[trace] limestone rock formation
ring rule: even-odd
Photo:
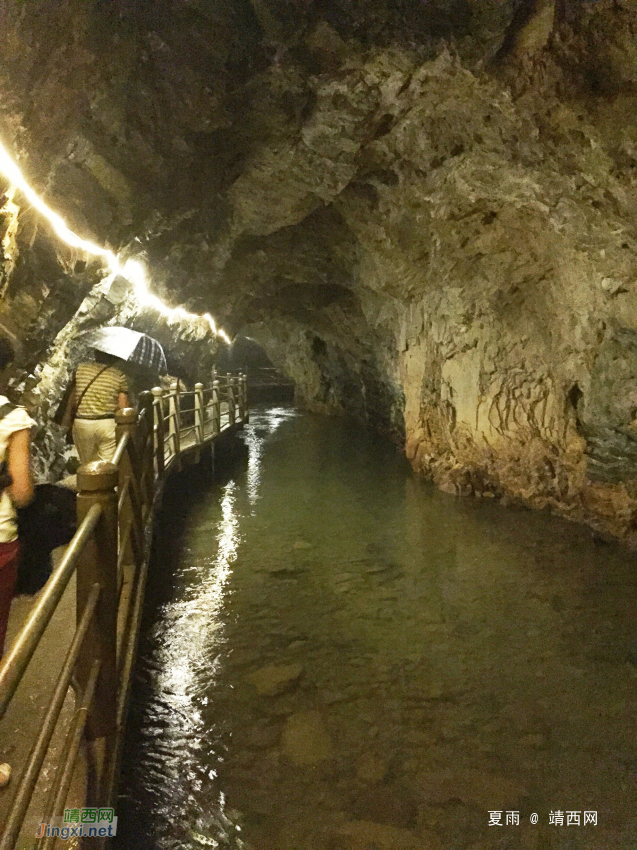
[[[635,186],[637,163],[637,10],[631,0],[251,0],[92,0],[83,4],[4,0],[1,23],[6,38],[0,68],[0,134],[34,184],[80,233],[147,261],[157,293],[197,311],[208,310],[231,332],[246,332],[263,343],[272,359],[296,381],[299,398],[315,410],[353,414],[395,435],[415,467],[452,492],[493,495],[555,510],[632,541],[637,530],[637,246]],[[94,266],[63,248],[8,185],[0,203],[2,248],[0,323],[21,338],[38,340],[24,366],[32,372],[50,356],[50,345],[100,276]]]

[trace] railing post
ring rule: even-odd
[[[79,622],[94,586],[97,582],[102,588],[93,619],[82,645],[76,668],[76,676],[80,692],[86,688],[94,661],[100,660],[100,670],[93,702],[88,714],[87,735],[88,740],[112,736],[116,731],[117,701],[117,621],[118,599],[117,555],[118,539],[118,510],[116,488],[118,481],[118,470],[111,462],[98,461],[80,467],[77,474],[77,511],[78,527],[92,505],[100,505],[102,513],[93,533],[78,556],[76,584],[77,616]]]
[[[123,435],[128,434],[129,447],[121,457],[118,467],[118,495],[122,493],[127,481],[130,495],[128,500],[124,500],[122,507],[122,514],[119,518],[120,530],[127,528],[128,522],[132,520],[138,541],[143,540],[141,506],[135,498],[135,479],[136,471],[133,467],[131,460],[131,451],[135,451],[131,444],[134,442],[138,416],[135,408],[126,408],[115,413],[116,431],[116,441],[118,445]],[[123,563],[128,564],[134,563],[132,532],[129,536]]]
[[[236,398],[235,394],[236,384],[236,378],[229,376],[228,379],[228,398],[229,420],[229,425],[232,426],[236,423]]]
[[[202,444],[204,441],[204,406],[203,383],[199,382],[195,384],[195,423],[197,444]]]
[[[214,380],[213,383],[212,399],[213,413],[213,437],[219,434],[221,430],[221,412],[220,387],[219,380]]]
[[[239,418],[242,423],[245,421],[246,413],[246,376],[242,373],[239,377],[239,386],[238,390],[239,400]]]
[[[144,516],[151,510],[154,498],[154,477],[153,402],[152,392],[143,391],[139,396],[140,420],[143,428],[137,428],[136,443],[139,453],[139,467],[138,474],[140,481],[140,489],[144,502]]]
[[[165,454],[164,456],[164,423],[163,400],[163,390],[159,387],[152,388],[154,416],[155,442],[155,450],[157,477],[161,479],[164,473]]]
[[[178,389],[178,382],[174,382],[170,384],[169,407],[169,437],[172,442],[172,450],[178,456],[180,453],[180,429],[181,425],[180,416],[180,403]]]

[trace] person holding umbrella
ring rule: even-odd
[[[134,367],[138,366],[157,374],[165,374],[167,370],[165,354],[159,342],[143,333],[125,327],[115,326],[106,326],[87,332],[83,337],[85,344],[95,349],[95,362],[82,362],[77,368],[73,387],[62,423],[70,428],[73,423],[73,436],[81,464],[97,460],[111,461],[116,448],[114,415],[117,410],[128,406],[129,381],[118,365],[127,362]]]
[[[128,378],[116,365],[122,361],[114,355],[96,350],[95,361],[88,361],[80,363],[76,370],[74,385],[63,421],[67,428],[72,427],[73,439],[82,465],[95,461],[111,461],[116,448],[115,412],[128,406]]]

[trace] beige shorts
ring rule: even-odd
[[[81,465],[96,461],[111,461],[116,449],[115,428],[115,419],[102,419],[96,420],[76,419],[73,426],[73,437]]]

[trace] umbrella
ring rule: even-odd
[[[157,340],[143,333],[122,326],[108,326],[87,333],[85,338],[91,347],[99,351],[113,355],[127,362],[140,365],[160,374],[167,374],[167,365],[163,348]]]

